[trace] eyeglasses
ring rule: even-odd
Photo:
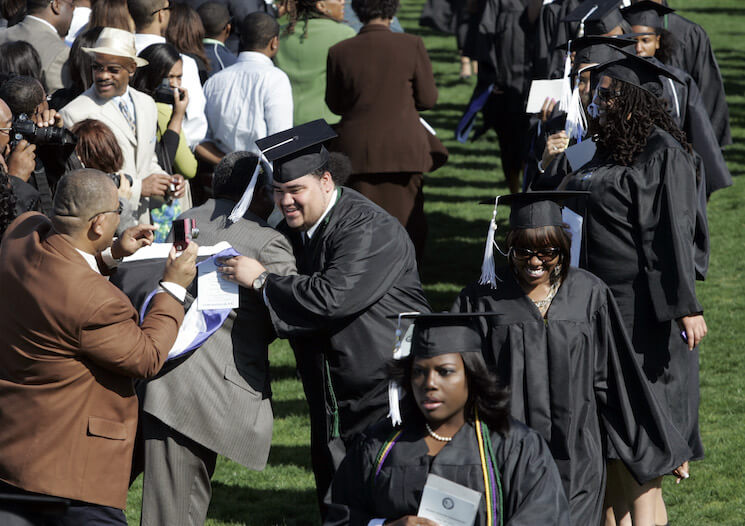
[[[7,135],[11,134],[9,133],[12,129],[12,127],[7,127],[9,128],[0,128],[0,133],[2,133],[6,135]]]
[[[161,11],[165,11],[172,10],[173,8],[172,1],[168,0],[167,6],[161,8],[154,11],[150,13],[150,17],[156,14]]]
[[[536,257],[543,262],[548,262],[556,258],[560,254],[560,249],[556,247],[550,247],[535,251],[525,248],[511,247],[510,252],[516,259],[523,260],[528,260],[535,256]]]
[[[97,63],[93,63],[91,66],[92,71],[95,73],[100,73],[104,71],[113,75],[117,75],[121,73],[121,71],[125,69],[125,67],[121,65],[115,64],[104,65]]]
[[[115,213],[119,215],[121,215],[123,211],[123,203],[120,199],[119,201],[118,208],[115,210],[111,210],[99,212],[90,217],[88,221],[94,220],[93,219],[100,215],[111,213]]]

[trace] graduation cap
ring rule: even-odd
[[[518,229],[537,228],[549,226],[564,227],[564,221],[562,215],[562,207],[570,201],[587,198],[591,193],[585,191],[539,191],[534,192],[523,192],[497,197],[495,201],[487,238],[482,265],[482,271],[479,284],[489,284],[492,288],[496,288],[496,276],[493,251],[495,247],[504,255],[495,242],[495,234],[497,229],[496,220],[497,211],[500,204],[505,204],[511,207],[509,222],[511,229]],[[481,201],[480,204],[492,204],[492,201]]]
[[[322,143],[338,136],[324,119],[318,119],[269,136],[254,142],[267,159],[274,163],[274,181],[281,183],[286,183],[306,175],[326,165],[329,157],[329,153]]]
[[[498,314],[493,312],[473,313],[430,313],[406,312],[390,317],[398,319],[397,338],[400,338],[400,325],[402,319],[414,319],[413,324],[409,326],[404,339],[407,343],[405,351],[399,339],[394,356],[398,359],[410,356],[414,358],[429,358],[451,353],[482,352],[482,332],[478,324],[478,318]],[[390,381],[389,386],[389,415],[394,425],[400,424],[402,420],[399,405],[399,401],[402,395],[401,388],[395,381]]]
[[[622,54],[623,58],[600,64],[592,68],[593,75],[597,78],[602,75],[631,84],[641,88],[655,96],[661,96],[661,86],[660,75],[669,78],[679,83],[684,82],[667,68],[655,62],[650,58],[640,57],[617,47],[618,52]]]
[[[562,21],[565,22],[580,22],[578,37],[584,36],[586,32],[592,35],[600,35],[608,33],[623,22],[623,17],[620,12],[619,7],[621,0],[586,0],[566,16]]]
[[[571,40],[557,47],[557,49],[568,50],[575,52],[573,67],[575,74],[581,64],[598,64],[610,61],[621,57],[612,46],[623,48],[636,44],[635,36],[638,34],[626,34],[619,36],[591,35]]]
[[[666,15],[675,11],[674,9],[668,7],[653,1],[647,0],[643,0],[621,9],[622,15],[631,26],[643,26],[655,28],[663,28],[663,23],[662,18]]]

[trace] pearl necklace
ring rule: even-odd
[[[435,433],[427,422],[425,422],[425,425],[428,432],[430,436],[439,441],[444,442],[448,442],[452,441],[453,437],[445,437]]]

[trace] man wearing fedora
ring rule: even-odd
[[[184,178],[179,175],[169,176],[158,163],[156,152],[157,109],[154,101],[150,96],[134,89],[128,85],[137,67],[146,65],[148,61],[136,56],[134,34],[116,28],[104,28],[93,48],[82,48],[92,56],[93,85],[60,111],[65,123],[69,126],[86,119],[97,119],[107,124],[114,134],[123,154],[122,172],[129,174],[133,177],[132,191],[130,202],[135,213],[135,219],[147,224],[151,223],[149,213],[151,197],[165,197],[171,184],[175,186],[174,197],[181,197],[185,190]]]

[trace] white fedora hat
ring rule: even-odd
[[[148,61],[137,56],[135,45],[135,37],[133,33],[121,29],[106,27],[101,32],[93,47],[83,47],[80,49],[89,54],[93,54],[97,53],[102,54],[124,57],[132,59],[138,67],[147,65]]]

